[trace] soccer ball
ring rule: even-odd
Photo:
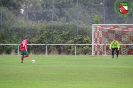
[[[35,60],[31,60],[31,63],[35,63]]]

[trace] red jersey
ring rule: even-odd
[[[20,46],[20,50],[22,50],[26,51],[27,49],[27,44],[28,44],[27,40],[23,40],[22,42],[21,40]]]

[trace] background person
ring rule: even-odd
[[[20,46],[21,54],[22,55],[21,58],[21,63],[23,63],[25,57],[28,57],[27,45],[28,43],[27,38],[26,38],[20,42]]]
[[[119,50],[120,46],[118,41],[114,39],[110,44],[109,48],[112,50],[112,58],[114,58],[114,53],[116,50],[116,58],[118,58],[119,52]]]

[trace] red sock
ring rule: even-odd
[[[30,55],[26,54],[28,55],[24,55],[25,59],[26,58]]]

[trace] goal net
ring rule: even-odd
[[[92,55],[111,55],[111,50],[109,49],[109,45],[112,40],[115,39],[119,41],[120,45],[120,54],[123,55],[132,55],[133,53],[133,24],[92,24]]]

